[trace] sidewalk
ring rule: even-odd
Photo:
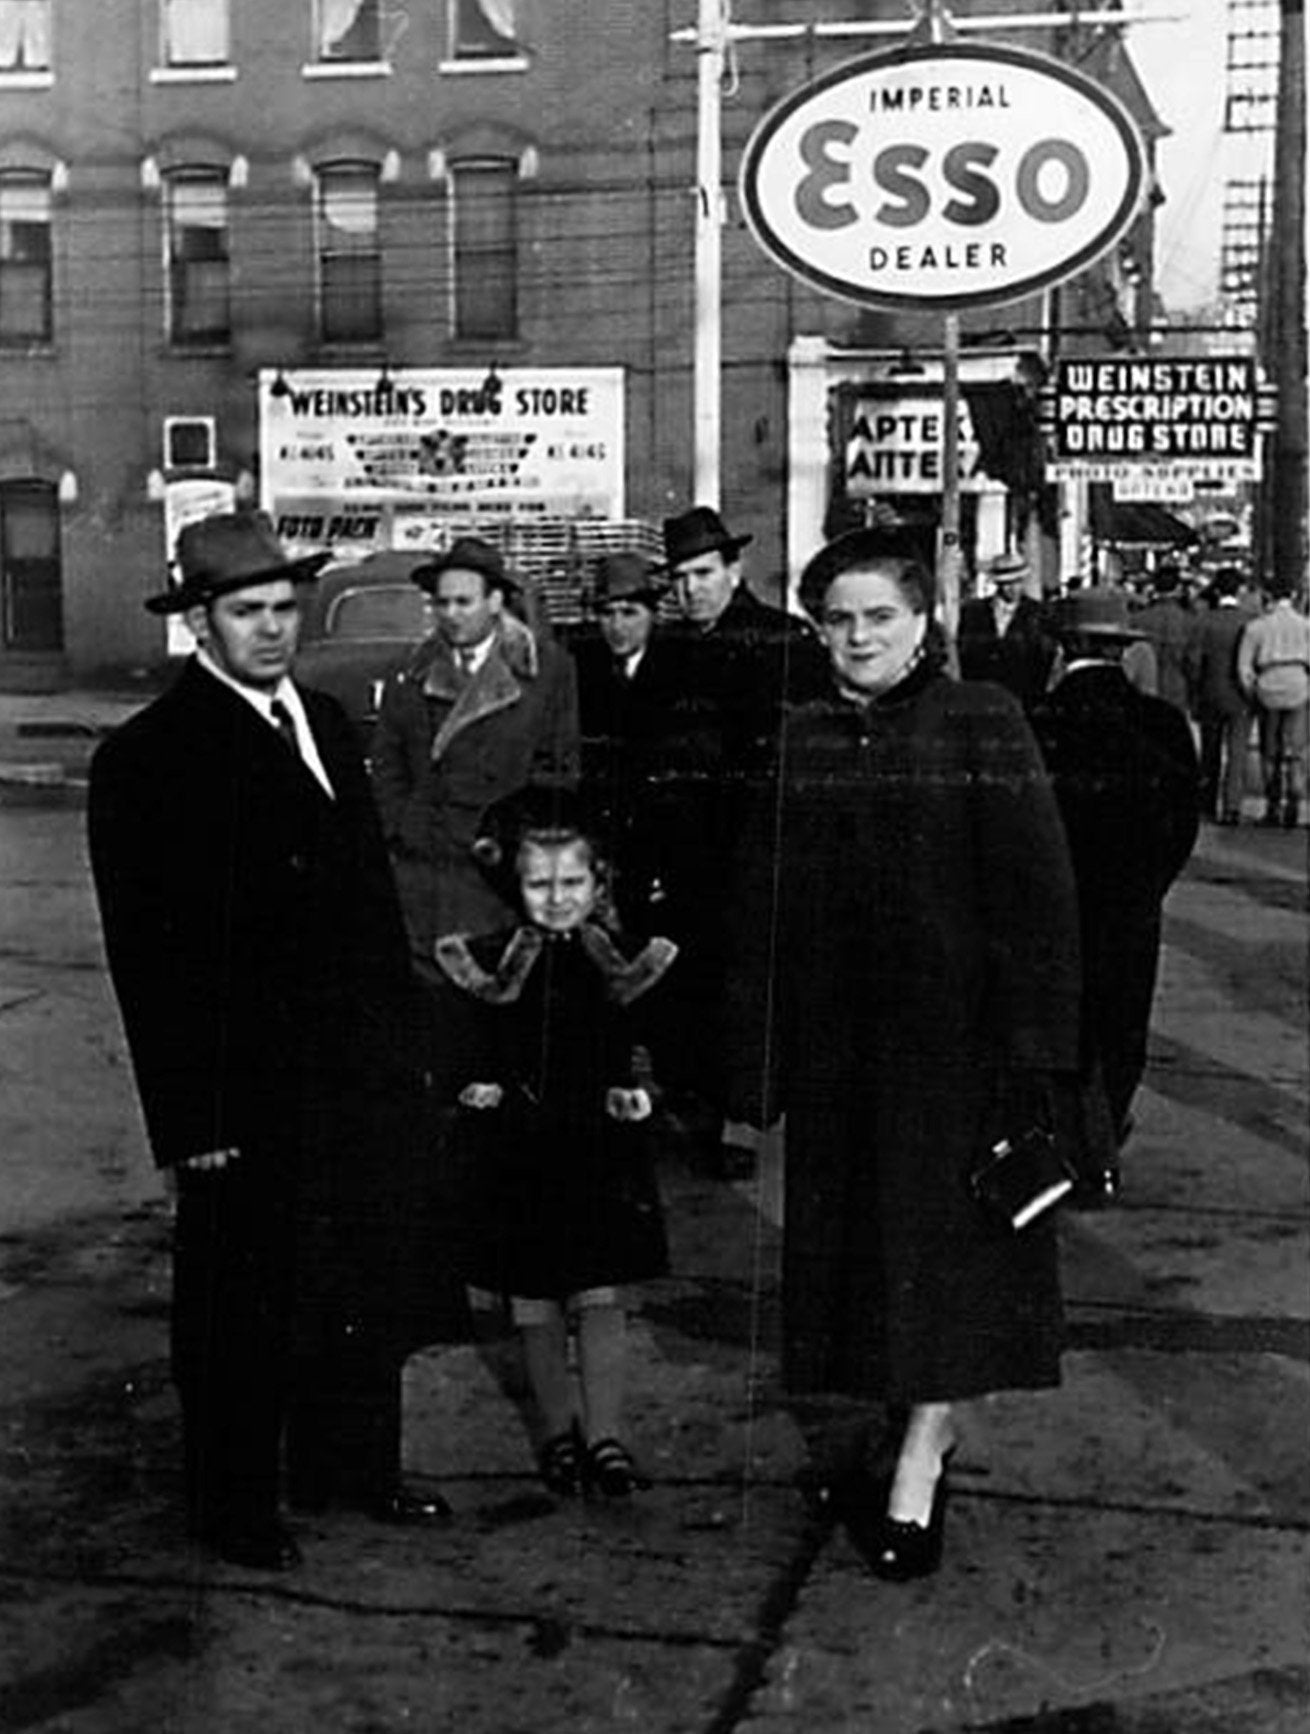
[[[61,693],[0,693],[0,790],[62,792],[73,798],[85,787],[90,757],[100,739],[151,699],[153,690],[144,689],[138,693],[75,690]]]
[[[0,1492],[11,1515],[0,1559],[1,1728],[51,1734],[445,1734],[1147,1734],[1302,1734],[1310,1701],[1306,1576],[1310,1378],[1303,992],[1305,867],[1302,838],[1209,829],[1168,910],[1167,949],[1121,1207],[1064,1219],[1062,1234],[1071,1341],[1060,1391],[990,1398],[966,1410],[942,1573],[915,1586],[884,1586],[869,1576],[845,1535],[810,1517],[793,1480],[803,1451],[776,1383],[776,1229],[755,1185],[703,1181],[670,1156],[663,1173],[675,1275],[644,1292],[634,1321],[630,1435],[655,1483],[626,1509],[552,1505],[537,1486],[503,1344],[432,1349],[407,1368],[406,1456],[413,1476],[439,1484],[458,1512],[449,1530],[414,1534],[339,1516],[301,1524],[306,1566],[277,1580],[213,1563],[186,1547],[177,1528],[175,1407],[164,1369],[167,1219],[156,1200],[82,1226],[80,1242],[25,1249],[3,1309],[6,1324],[52,1346],[38,1393],[10,1383],[1,1408]],[[126,1100],[121,1054],[110,1054],[104,1094]]]

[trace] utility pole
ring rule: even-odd
[[[727,35],[725,0],[698,0],[697,51],[698,107],[696,189],[693,397],[694,441],[694,498],[697,503],[718,509],[721,502],[721,268],[723,212],[721,125],[721,93]]]
[[[1269,364],[1278,388],[1271,485],[1271,587],[1279,594],[1296,595],[1307,583],[1307,364],[1305,199],[1306,195],[1306,53],[1304,0],[1280,0],[1280,44],[1275,129],[1274,174],[1271,233],[1272,267]]]

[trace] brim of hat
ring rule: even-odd
[[[476,571],[491,582],[510,591],[518,592],[523,589],[522,581],[507,569],[497,573],[491,573],[481,566],[471,566],[467,562],[442,559],[416,565],[409,575],[412,583],[429,595],[434,595],[439,575],[448,570],[455,569]]]
[[[634,601],[655,606],[669,594],[669,586],[665,584],[655,584],[635,590],[627,590],[616,593],[593,593],[591,600],[593,606],[599,608],[615,602]]]
[[[175,614],[234,591],[285,579],[295,583],[312,582],[332,557],[329,551],[288,561],[263,571],[214,582],[184,582],[146,599],[144,605],[146,611],[156,615]]]
[[[1059,624],[1058,631],[1063,636],[1098,637],[1123,641],[1147,641],[1151,634],[1135,629],[1107,624],[1093,624],[1081,625],[1073,623]]]
[[[672,573],[675,566],[710,552],[720,552],[729,556],[738,552],[753,541],[753,532],[718,538],[711,537],[675,554],[666,553],[664,569]]]

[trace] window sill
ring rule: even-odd
[[[219,339],[208,339],[186,340],[172,339],[164,346],[163,355],[173,360],[201,360],[226,359],[232,354],[231,338]]]
[[[530,61],[524,56],[479,59],[472,57],[465,57],[441,60],[438,66],[439,73],[459,76],[470,75],[483,75],[527,72],[530,68]]]
[[[0,71],[0,90],[41,90],[53,88],[54,82],[54,73],[48,70],[31,71]]]
[[[185,67],[153,67],[149,73],[149,82],[156,85],[179,85],[231,83],[237,81],[238,69],[232,65],[220,65]]]
[[[308,80],[358,79],[363,78],[385,78],[391,75],[392,69],[389,63],[383,61],[342,62],[316,62],[304,64],[301,69],[302,77]]]

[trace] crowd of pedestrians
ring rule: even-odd
[[[583,628],[555,630],[495,547],[465,536],[412,574],[432,599],[435,629],[386,680],[367,768],[340,710],[292,679],[301,591],[321,562],[287,560],[261,519],[239,512],[190,526],[177,545],[181,581],[149,605],[185,616],[199,647],[172,688],[102,747],[92,767],[89,839],[109,958],[155,1155],[177,1184],[173,1364],[182,1403],[187,1508],[194,1533],[224,1558],[277,1570],[299,1557],[283,1511],[359,1505],[392,1522],[446,1522],[445,1501],[407,1489],[399,1473],[399,1367],[417,1344],[473,1335],[475,1313],[517,1334],[539,1476],[555,1497],[628,1498],[645,1480],[624,1424],[625,1288],[669,1270],[655,1155],[671,1139],[715,1177],[750,1172],[750,1131],[786,1125],[782,1377],[813,1452],[811,1495],[832,1505],[879,1577],[920,1577],[938,1565],[958,1405],[986,1392],[1059,1380],[1060,1301],[1050,1200],[1100,1205],[1114,1198],[1142,1071],[1164,896],[1193,847],[1201,799],[1223,820],[1240,811],[1247,731],[1257,705],[1276,822],[1293,823],[1304,788],[1308,624],[1289,604],[1256,617],[1221,573],[1211,609],[1187,611],[1164,573],[1149,609],[1097,588],[1042,604],[1021,556],[1001,555],[960,617],[954,674],[931,566],[913,532],[895,525],[850,532],[822,548],[799,578],[799,613],[762,602],[746,578],[747,536],[700,505],[665,520],[663,561],[620,552],[598,562]],[[1045,1163],[1041,1185],[1006,1216],[987,1209],[978,1163],[1018,1150]]]

